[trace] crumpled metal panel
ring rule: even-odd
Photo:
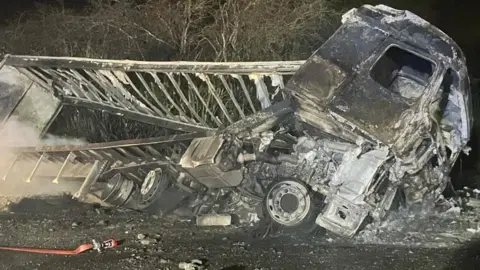
[[[5,122],[11,114],[22,97],[25,93],[32,85],[32,81],[27,78],[16,70],[10,67],[6,67],[2,69],[0,65],[0,121]]]
[[[13,67],[6,65],[2,67],[2,63],[0,63],[0,135],[3,135],[1,144],[8,144],[6,137],[11,137],[4,134],[9,130],[16,132],[19,128],[17,123],[22,122],[23,126],[29,129],[40,137],[48,128],[52,121],[57,115],[61,108],[61,102],[50,94],[43,90],[40,86]]]
[[[375,149],[358,157],[360,148],[357,148],[346,153],[340,166],[334,175],[331,184],[337,192],[337,195],[356,204],[363,204],[364,197],[375,178],[381,165],[387,160],[389,152],[387,148],[383,148]]]
[[[202,62],[149,62],[118,60],[104,60],[80,58],[54,57],[11,56],[5,57],[5,65],[14,67],[49,90],[66,104],[104,110],[116,114],[120,114],[126,117],[180,131],[191,132],[215,129],[229,125],[269,106],[276,101],[282,100],[279,90],[283,88],[287,76],[292,75],[305,61],[224,63]]]

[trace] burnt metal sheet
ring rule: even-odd
[[[431,53],[436,53],[450,59],[458,58],[458,64],[465,61],[465,57],[459,46],[454,42],[452,38],[439,29],[415,14],[407,10],[399,10],[383,5],[378,5],[374,6],[368,5],[364,5],[361,7],[357,8],[355,12],[346,13],[341,20],[344,22],[362,22],[372,28],[381,29],[386,32],[390,32],[392,35],[404,40],[413,46],[426,49]]]
[[[408,114],[410,107],[398,97],[391,92],[383,89],[374,82],[361,74],[353,79],[352,83],[346,86],[344,90],[335,97],[329,105],[329,108],[357,125],[370,134],[374,134],[377,139],[388,144],[392,144],[401,133],[402,126],[396,129],[395,124],[403,117],[412,116]]]
[[[346,72],[331,62],[322,58],[320,55],[315,54],[307,60],[306,64],[301,67],[293,78],[288,82],[288,91],[298,98],[310,101],[317,105],[324,104],[334,96],[335,92],[347,77]]]

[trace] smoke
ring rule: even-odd
[[[34,168],[36,161],[34,157],[28,159],[23,156],[15,162],[18,147],[35,147],[43,145],[52,145],[73,144],[80,145],[88,143],[84,140],[75,138],[61,137],[51,135],[47,135],[42,138],[39,137],[40,133],[38,129],[21,121],[17,118],[9,118],[7,122],[0,128],[0,196],[15,197],[23,197],[33,195],[56,195],[62,193],[69,193],[77,191],[81,185],[81,181],[61,181],[57,184],[52,183],[56,176],[62,164],[62,161],[54,161],[48,158],[43,159],[35,173],[34,177],[30,179],[30,183],[26,182]],[[83,175],[88,168],[78,168],[77,173]]]
[[[11,116],[4,126],[0,127],[0,148],[23,147],[33,147],[43,145],[54,145],[71,144],[80,145],[88,143],[86,140],[82,139],[63,137],[61,137],[49,134],[46,135],[42,138],[40,138],[40,132],[33,127],[25,123],[23,123],[17,118]]]

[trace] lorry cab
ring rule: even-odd
[[[331,178],[325,201],[325,206],[316,221],[318,225],[341,235],[353,236],[369,216],[376,220],[381,220],[399,193],[406,197],[408,203],[422,203],[439,198],[447,184],[452,167],[461,152],[468,152],[467,142],[470,138],[472,120],[471,93],[465,58],[461,50],[453,40],[437,28],[409,11],[398,10],[382,5],[365,5],[343,14],[341,26],[306,62],[289,81],[285,88],[291,99],[300,123],[313,129],[316,136],[327,138],[332,142],[343,142],[358,145],[358,149],[344,154],[341,164]],[[370,194],[378,194],[378,199],[369,199]],[[382,185],[388,186],[387,191],[380,190]]]
[[[383,5],[372,6],[367,5],[351,10],[342,16],[342,25],[307,61],[285,87],[296,101],[300,119],[326,132],[348,141],[353,142],[364,140],[391,147],[396,156],[408,163],[419,158],[418,154],[430,156],[436,145],[442,145],[448,148],[449,156],[444,158],[452,165],[460,152],[465,149],[470,136],[472,121],[470,89],[465,57],[454,41],[444,33],[424,20],[408,11],[399,11]],[[411,170],[422,168],[428,158],[422,158]],[[339,121],[343,127],[339,127]]]

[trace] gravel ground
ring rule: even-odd
[[[207,269],[477,269],[480,262],[480,243],[473,242],[460,246],[450,246],[438,248],[427,248],[414,245],[359,244],[355,242],[333,240],[328,236],[316,236],[305,239],[286,237],[267,238],[262,240],[251,238],[251,228],[232,226],[223,228],[205,227],[197,227],[190,221],[184,221],[173,218],[161,218],[131,211],[113,210],[77,203],[65,197],[25,199],[10,204],[7,211],[0,214],[0,245],[74,249],[78,245],[89,241],[94,238],[99,239],[115,238],[124,241],[118,248],[100,254],[93,252],[72,256],[28,254],[8,251],[0,251],[0,269],[179,269],[179,263],[199,259],[204,261]]]

